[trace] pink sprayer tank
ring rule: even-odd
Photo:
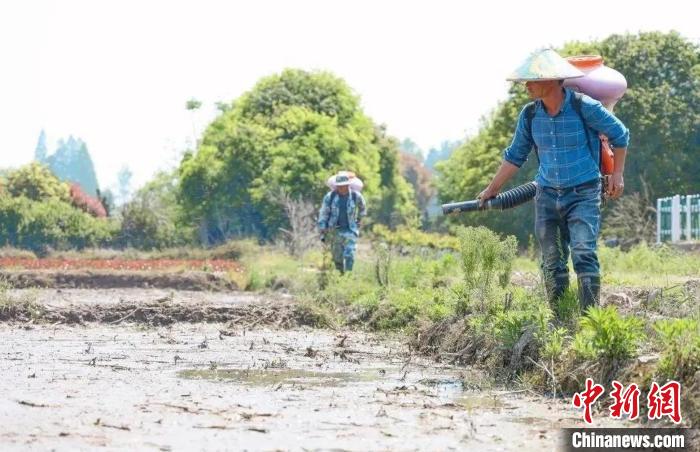
[[[585,73],[584,77],[564,80],[564,85],[600,101],[608,110],[612,111],[614,106],[617,102],[624,94],[627,87],[627,83],[625,77],[619,72],[604,65],[602,57],[595,55],[587,55],[583,56],[576,56],[567,58],[567,61]]]
[[[567,57],[567,61],[584,73],[584,77],[564,80],[564,85],[589,96],[601,102],[611,113],[617,101],[625,94],[627,86],[625,77],[615,70],[604,66],[602,57],[594,55]],[[614,155],[609,145],[607,137],[600,135],[601,141],[601,173],[607,175],[614,173]]]

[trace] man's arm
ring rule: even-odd
[[[518,170],[525,162],[534,145],[535,145],[531,132],[526,124],[527,106],[521,112],[518,121],[512,143],[504,152],[504,159],[489,185],[477,196],[482,205],[487,200],[496,196],[502,187]]]
[[[319,212],[318,221],[317,225],[320,232],[324,232],[329,228],[327,223],[330,209],[330,204],[329,200],[330,196],[330,192],[323,197],[321,208],[320,208]]]
[[[357,205],[358,210],[356,222],[358,226],[360,226],[363,218],[366,216],[366,202],[363,196],[360,192],[356,192],[357,196],[357,201],[358,207]]]
[[[520,168],[506,160],[503,160],[496,174],[486,189],[481,192],[478,196],[481,205],[487,200],[498,195],[502,187]]]
[[[609,141],[613,148],[614,160],[614,171],[609,180],[608,192],[611,198],[615,199],[621,196],[624,189],[624,168],[627,149],[629,142],[629,131],[626,127],[614,114],[609,111],[598,101],[584,95],[582,106],[582,112],[587,125],[598,132],[607,136]]]
[[[629,131],[625,125],[611,112],[606,109],[600,102],[587,96],[582,96],[582,112],[586,125],[596,131],[605,135],[613,148],[627,148],[629,144]]]

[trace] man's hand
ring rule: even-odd
[[[480,193],[477,198],[480,200],[480,207],[486,201],[498,195],[501,188],[518,170],[520,168],[509,162],[504,160],[487,188]]]
[[[492,189],[490,185],[480,193],[477,197],[479,201],[479,205],[481,206],[489,199],[493,198],[499,194],[499,190]]]
[[[610,176],[609,180],[608,193],[611,199],[615,199],[619,198],[622,194],[624,190],[624,179],[622,173],[615,172]]]
[[[608,194],[611,199],[617,199],[622,195],[624,187],[624,182],[623,175],[627,148],[616,148],[613,150],[614,154],[614,170],[612,175],[610,175],[608,183]]]

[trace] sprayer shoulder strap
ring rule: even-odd
[[[574,91],[573,94],[571,103],[573,108],[580,118],[584,126],[584,132],[589,150],[591,151],[593,156],[598,152],[598,165],[600,169],[602,166],[602,153],[600,149],[593,149],[593,148],[588,131],[589,127],[588,126],[585,118],[582,111],[582,106],[583,102],[582,97],[584,95],[579,92]]]
[[[532,129],[533,122],[536,112],[536,106],[537,108],[536,100],[527,104],[525,109],[526,119],[526,126],[531,138],[533,144],[533,148],[539,165],[539,157],[537,145],[534,139],[532,132],[533,128]]]
[[[587,130],[588,126],[582,112],[582,94],[578,92],[573,92],[573,95],[571,99],[571,105],[581,120],[584,126],[584,132],[588,147],[595,155],[595,151],[592,147],[589,135]],[[533,121],[536,113],[537,103],[534,101],[526,105],[526,117],[528,130],[532,139],[534,149],[539,164],[539,158],[538,149],[533,137],[532,132]],[[601,165],[601,154],[599,149],[598,152],[599,155],[598,162],[599,168]]]

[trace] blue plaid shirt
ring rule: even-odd
[[[532,123],[532,132],[528,131],[526,107],[521,111],[512,143],[504,152],[504,159],[519,167],[525,162],[534,145],[537,146],[540,163],[538,172],[535,180],[539,185],[554,188],[566,188],[576,186],[600,177],[599,165],[600,133],[607,136],[612,147],[627,148],[629,141],[629,132],[622,122],[606,109],[600,102],[585,95],[582,96],[581,111],[585,126],[571,102],[574,93],[569,89],[565,89],[565,98],[559,113],[552,117],[547,112],[540,99],[536,101],[535,113]],[[589,140],[585,139],[588,132]]]
[[[339,226],[338,221],[340,214],[340,195],[331,196],[335,192],[331,191],[324,196],[319,213],[317,225],[319,229],[334,229]],[[359,237],[361,220],[366,214],[366,203],[364,198],[360,192],[350,190],[347,200],[346,207],[348,226],[350,231]]]

